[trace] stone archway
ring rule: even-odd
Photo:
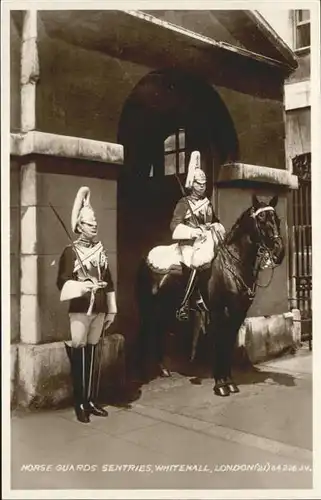
[[[124,147],[124,172],[118,183],[118,244],[118,279],[119,325],[129,341],[134,339],[137,326],[137,314],[135,305],[134,288],[137,269],[142,257],[155,245],[170,243],[171,239],[169,225],[174,207],[181,194],[177,179],[172,175],[165,175],[164,164],[164,141],[179,129],[183,129],[188,137],[186,148],[186,165],[191,151],[195,149],[200,150],[202,157],[202,167],[207,173],[209,190],[208,195],[212,196],[213,184],[219,165],[227,161],[234,161],[238,159],[238,142],[233,122],[225,105],[217,92],[209,85],[195,76],[174,70],[152,72],[144,77],[135,87],[125,103],[119,124],[118,140]],[[185,173],[180,173],[183,184],[185,180]],[[153,174],[151,177],[151,166],[153,166]]]
[[[210,143],[216,150],[218,163],[236,160],[238,156],[238,140],[233,123],[225,104],[212,86],[195,76],[175,70],[149,72],[135,87],[125,103],[120,119],[118,133],[118,140],[124,147],[126,171],[131,171],[140,176],[148,176],[149,166],[157,157],[160,143],[177,129],[183,127],[188,130],[191,140],[190,149],[205,149]]]

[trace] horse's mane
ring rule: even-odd
[[[225,238],[225,243],[231,243],[239,237],[240,233],[244,234],[244,227],[246,222],[248,221],[251,214],[253,210],[253,206],[252,206],[247,209],[240,215],[227,234]],[[256,208],[261,208],[267,206],[267,204],[263,202],[259,202],[259,204]]]
[[[252,207],[251,207],[246,210],[240,215],[226,235],[225,239],[225,243],[230,243],[234,240],[236,239],[242,229],[243,228],[245,219],[249,217]]]

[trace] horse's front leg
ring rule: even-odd
[[[190,356],[190,360],[192,363],[195,359],[199,340],[201,333],[205,334],[206,333],[207,325],[207,319],[206,314],[205,312],[196,310],[193,315],[192,320],[192,346]]]
[[[226,330],[225,347],[225,361],[226,365],[223,371],[223,379],[228,389],[231,394],[237,393],[240,391],[238,386],[234,381],[232,375],[232,368],[233,354],[236,344],[239,330],[246,317],[246,309],[234,304],[234,307],[230,306],[226,309],[226,317],[225,326]]]
[[[137,341],[137,365],[138,375],[141,380],[146,381],[150,380],[150,367],[152,359],[153,353],[151,338],[151,332],[153,328],[153,324],[147,315],[140,318],[140,324]]]
[[[215,383],[213,390],[216,395],[223,397],[230,396],[230,391],[226,382],[227,374],[228,346],[226,332],[227,328],[226,319],[223,306],[216,310],[218,311],[211,313],[210,318],[209,331],[212,349],[212,372]]]
[[[162,377],[170,377],[171,373],[165,362],[166,350],[166,335],[167,331],[166,310],[160,308],[156,313],[154,320],[154,328],[152,333],[154,341],[155,353],[156,360],[158,373]]]

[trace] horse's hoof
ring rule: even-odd
[[[224,381],[225,384],[228,388],[230,392],[231,393],[233,394],[241,392],[240,391],[240,390],[233,380],[230,378],[224,379]]]
[[[234,393],[239,393],[240,391],[240,390],[237,385],[233,382],[229,383],[228,382],[227,386],[230,392],[231,393],[236,394]]]
[[[170,371],[166,368],[165,367],[161,367],[160,372],[160,376],[164,378],[168,378],[172,376],[171,375]]]
[[[222,397],[225,397],[230,395],[230,391],[227,385],[216,384],[213,389],[215,394]]]

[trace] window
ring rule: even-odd
[[[301,51],[302,49],[306,49],[310,47],[310,10],[294,10],[294,47],[296,51]]]
[[[186,139],[185,129],[179,129],[173,134],[166,138],[164,142],[164,148],[163,152],[164,158],[164,172],[165,176],[179,174],[184,174],[187,169]],[[152,164],[150,173],[150,177],[153,177],[154,171],[153,165]]]
[[[164,159],[165,175],[172,175],[176,173],[179,174],[185,173],[186,169],[186,158],[185,129],[179,129],[176,133],[170,136],[165,140],[164,145]]]

